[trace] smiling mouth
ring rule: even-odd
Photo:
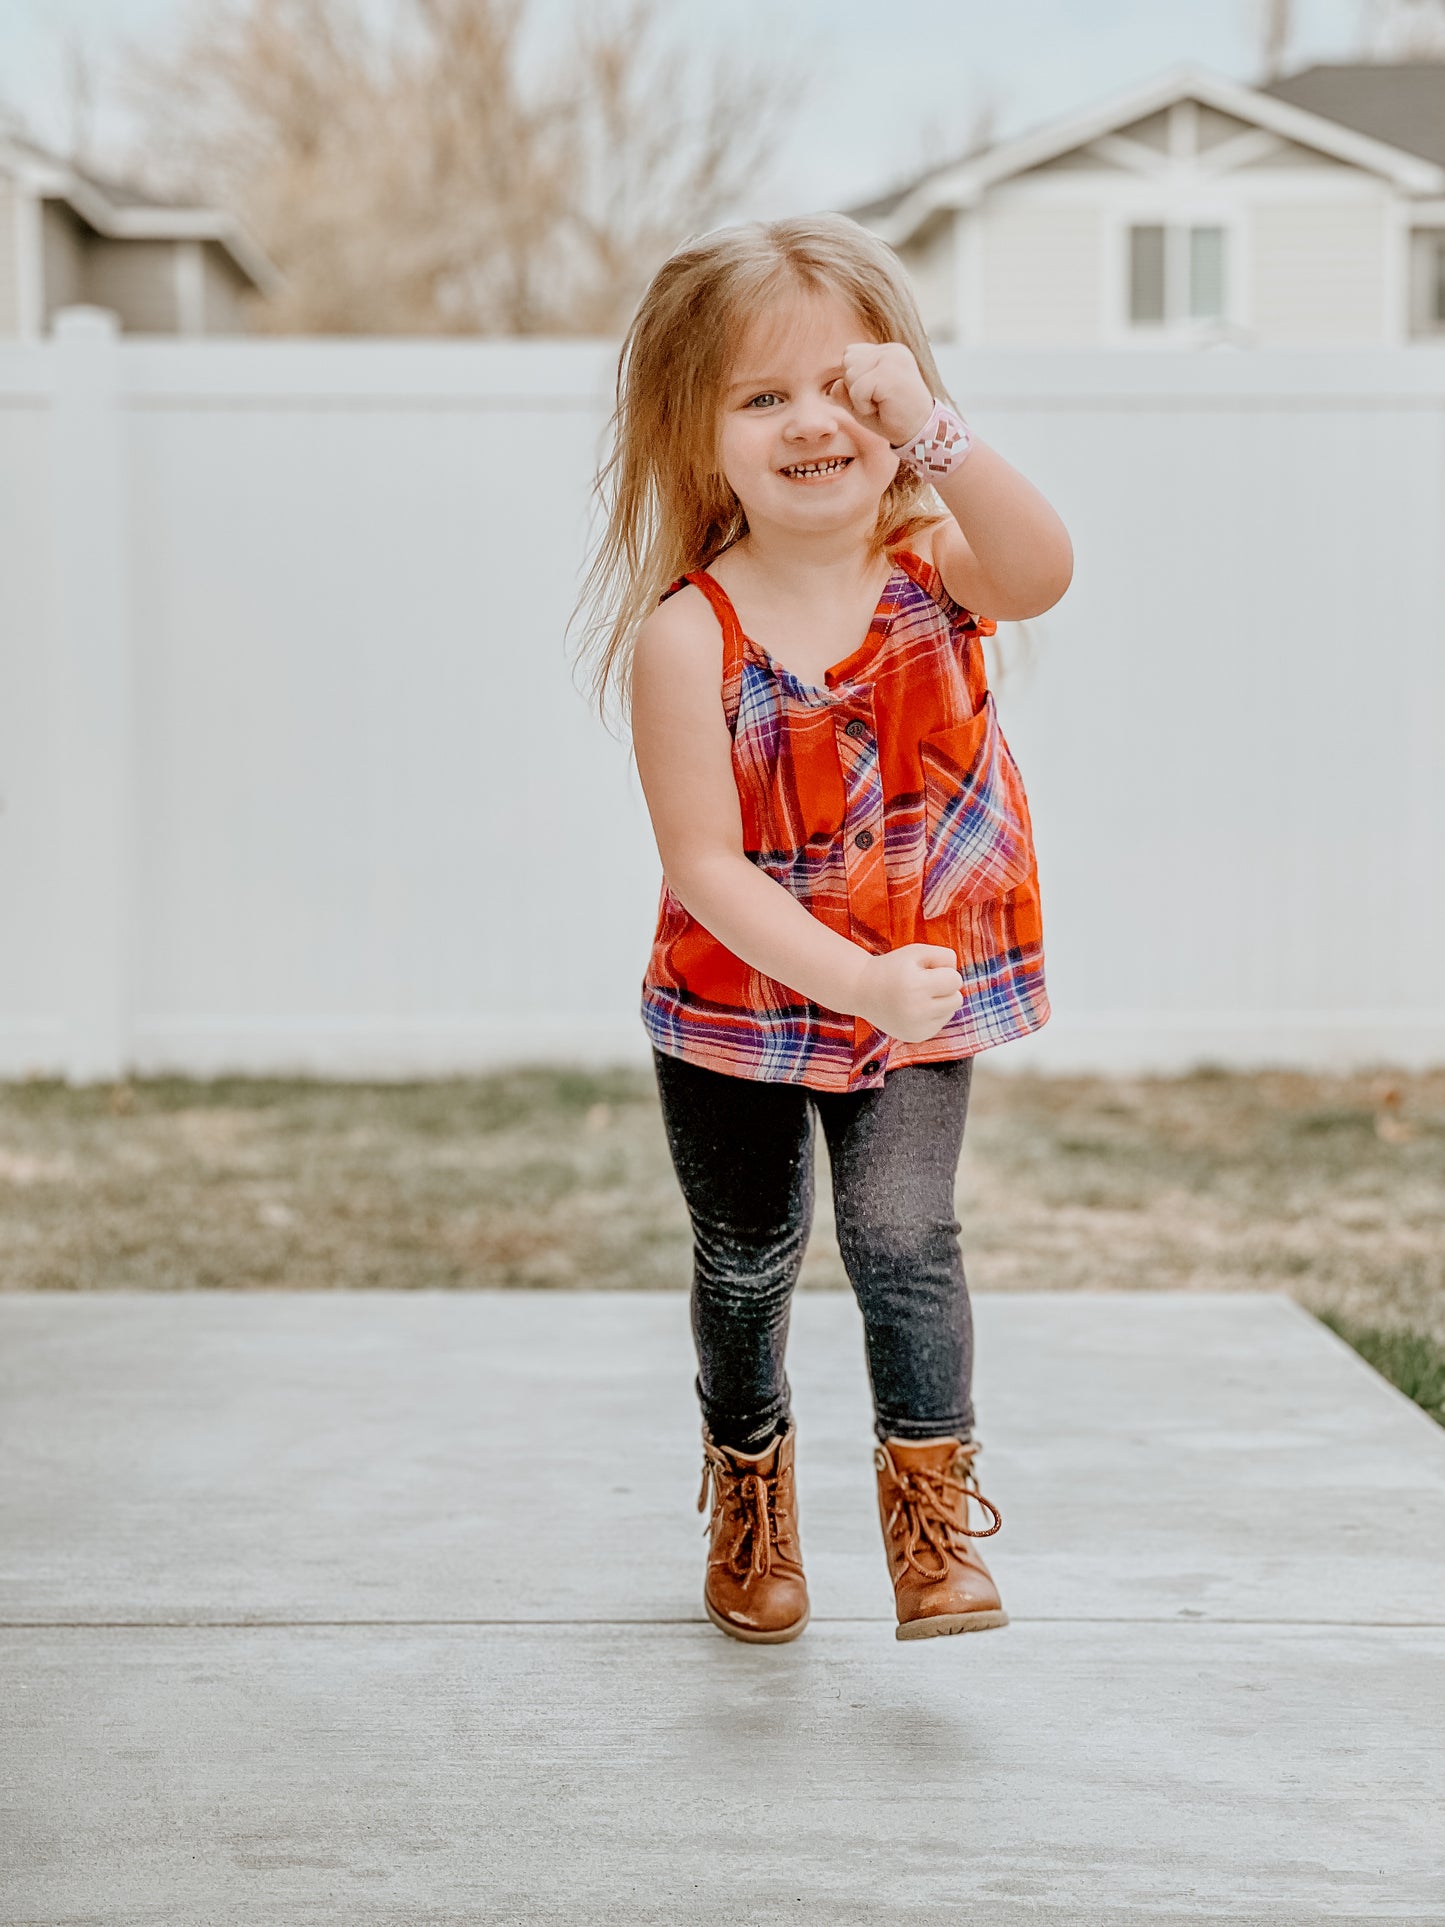
[[[777,471],[786,478],[804,481],[823,479],[842,472],[853,461],[852,457],[836,457],[824,460],[791,465]]]

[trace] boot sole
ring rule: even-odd
[[[968,1633],[1006,1626],[1009,1622],[1007,1614],[1002,1609],[964,1614],[944,1614],[924,1616],[898,1625],[895,1632],[896,1640],[915,1640],[943,1635]]]
[[[720,1630],[734,1639],[749,1643],[786,1643],[798,1637],[807,1625],[810,1615],[810,1608],[792,1625],[780,1629],[761,1631],[744,1629],[731,1622],[715,1610],[705,1596],[704,1603],[708,1618]]]

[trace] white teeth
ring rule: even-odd
[[[782,471],[786,475],[801,475],[831,473],[844,466],[850,458],[834,458],[827,462],[792,465]]]

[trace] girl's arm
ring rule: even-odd
[[[991,447],[975,436],[966,458],[952,473],[929,478],[953,519],[931,529],[932,559],[951,598],[974,613],[1006,621],[1042,614],[1062,597],[1072,577],[1072,546],[1061,519],[1040,492]],[[853,343],[844,350],[844,377],[836,393],[861,425],[885,436],[894,448],[919,433],[932,408],[934,400],[913,353],[905,343]]]
[[[1070,584],[1073,563],[1072,546],[1062,521],[1044,497],[994,449],[974,435],[967,458],[953,473],[934,479],[934,487],[954,519],[933,527],[933,561],[950,596],[965,609],[1000,620],[1018,620],[1041,614],[1058,602]]]
[[[877,956],[815,919],[799,900],[747,858],[729,734],[719,697],[722,669],[719,627],[700,592],[690,584],[656,608],[639,629],[633,662],[632,723],[634,751],[665,876],[674,894],[699,923],[744,962],[826,1009],[863,1017],[888,1035],[918,1042],[937,1033],[963,1002],[954,954],[941,946],[914,944]]]
[[[836,1011],[857,1014],[861,973],[870,953],[816,920],[798,900],[745,856],[739,799],[731,765],[731,741],[719,697],[721,670],[718,626],[709,609],[687,608],[687,598],[702,604],[701,592],[689,587],[668,598],[641,626],[634,653],[632,715],[634,749],[665,876],[683,906],[736,956],[810,999]]]

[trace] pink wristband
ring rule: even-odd
[[[942,401],[935,400],[932,412],[919,433],[902,445],[891,445],[903,463],[924,477],[951,473],[960,466],[970,452],[972,440],[969,430],[959,415]]]

